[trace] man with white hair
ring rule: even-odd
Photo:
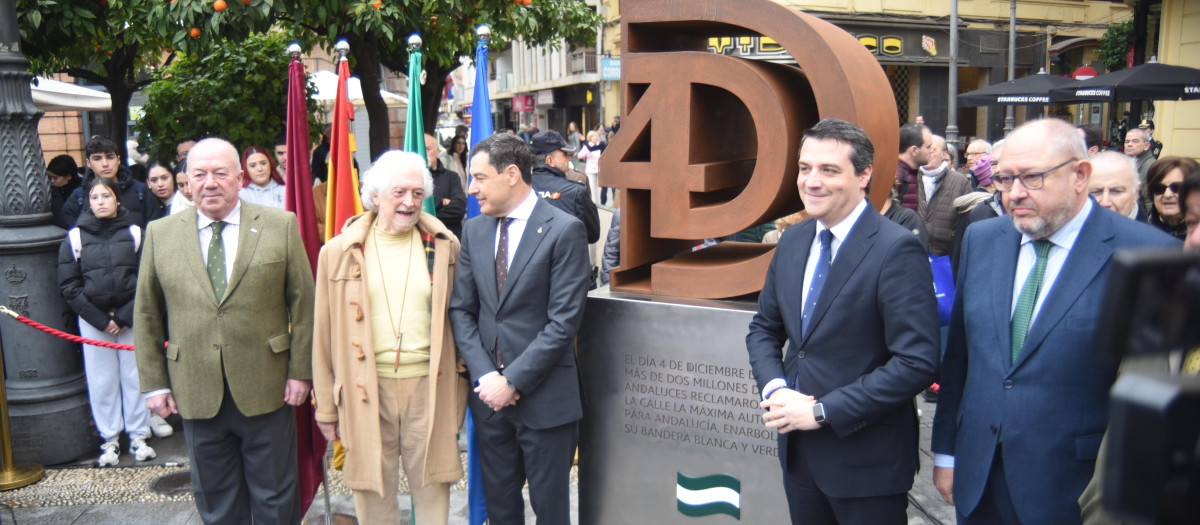
[[[958,214],[954,203],[955,199],[971,192],[971,183],[965,176],[953,170],[948,159],[948,149],[944,137],[932,136],[932,149],[926,165],[919,167],[920,179],[921,183],[918,188],[918,214],[924,222],[929,236],[929,251],[935,257],[949,254]]]
[[[454,281],[460,242],[435,216],[421,212],[423,199],[435,191],[427,160],[412,152],[388,151],[364,175],[361,193],[365,212],[348,220],[341,233],[327,242],[320,252],[316,278],[317,313],[313,336],[313,374],[317,424],[328,440],[341,439],[346,449],[344,482],[352,489],[359,523],[399,523],[398,474],[402,463],[420,523],[447,523],[450,485],[463,475],[455,436],[465,411],[466,381],[459,375],[454,341],[447,312]]]
[[[975,165],[982,156],[992,153],[992,146],[987,140],[981,139],[975,139],[968,144],[965,151],[965,155],[966,161],[961,171],[966,174],[971,174]],[[972,175],[967,176],[974,178]],[[976,180],[976,186],[978,185]]]
[[[1134,160],[1130,157],[1117,152],[1107,151],[1097,154],[1089,160],[1092,166],[1092,173],[1088,189],[1089,193],[1101,206],[1140,222],[1145,222],[1144,211],[1138,206],[1138,197],[1142,184],[1139,182]]]

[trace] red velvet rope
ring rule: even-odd
[[[37,329],[51,335],[74,342],[121,350],[132,351],[135,346],[104,341],[99,341],[85,338],[58,330],[18,314],[4,307],[0,306],[0,312],[8,315],[18,321],[26,325]]]

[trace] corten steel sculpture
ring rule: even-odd
[[[833,24],[766,0],[727,2],[687,0],[627,0],[622,3],[622,132],[614,137],[601,160],[601,184],[622,190],[621,259],[611,278],[612,290],[694,298],[729,298],[760,292],[775,245],[727,242],[694,253],[690,249],[704,239],[722,237],[802,209],[796,184],[797,155],[801,133],[822,118],[839,118],[856,124],[866,131],[877,149],[870,198],[878,207],[888,195],[894,175],[899,140],[894,96],[884,70],[859,41]],[[770,36],[798,62],[795,67],[707,53],[708,37],[754,35]]]

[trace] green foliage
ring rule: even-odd
[[[427,61],[451,68],[458,66],[458,56],[471,55],[476,41],[475,27],[487,23],[492,30],[494,44],[501,47],[517,37],[528,43],[555,45],[562,38],[572,48],[594,43],[601,17],[580,0],[539,0],[525,8],[510,0],[379,0],[378,7],[373,7],[372,0],[251,0],[248,6],[241,0],[228,0],[225,12],[214,12],[212,0],[174,0],[169,3],[160,3],[149,14],[149,22],[160,34],[169,35],[174,46],[184,52],[195,53],[222,39],[237,41],[251,34],[276,26],[308,49],[318,45],[330,50],[338,39],[351,34],[378,43],[377,56],[384,65],[396,71],[405,71],[407,58],[407,37],[414,32],[421,34],[424,41],[423,52]],[[192,28],[200,29],[199,37],[191,37]]]
[[[1103,61],[1110,72],[1119,70],[1124,68],[1127,62],[1128,47],[1132,42],[1134,30],[1132,17],[1124,22],[1110,25],[1100,39],[1099,58]]]
[[[52,73],[72,69],[91,72],[95,77],[88,79],[100,83],[99,78],[126,78],[132,83],[139,72],[148,66],[158,66],[169,47],[168,41],[146,24],[133,22],[146,19],[162,7],[163,0],[17,0],[17,5],[22,51],[31,61],[31,69],[38,74]]]
[[[248,35],[238,44],[223,43],[204,55],[184,57],[159,72],[157,80],[144,90],[148,100],[143,107],[145,114],[139,122],[139,142],[152,157],[173,158],[175,141],[181,138],[214,135],[227,139],[241,150],[256,143],[270,149],[274,136],[285,130],[286,122],[289,57],[285,51],[289,41],[284,34],[274,33]],[[321,129],[316,117],[318,107],[311,97],[315,88],[311,83],[307,86],[310,139],[316,139]]]

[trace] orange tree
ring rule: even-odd
[[[476,25],[489,24],[493,34],[492,49],[500,49],[516,37],[527,43],[552,45],[561,41],[572,48],[593,43],[602,18],[581,0],[543,0],[525,1],[503,0],[215,0],[159,0],[162,8],[151,11],[148,22],[160,34],[168,36],[173,47],[189,53],[200,53],[223,42],[237,42],[252,33],[274,28],[301,42],[307,50],[317,45],[329,50],[342,37],[351,45],[351,68],[361,81],[365,106],[370,120],[369,144],[372,158],[387,150],[390,142],[388,109],[380,94],[381,66],[400,73],[407,73],[407,37],[414,32],[423,36],[426,78],[422,91],[425,129],[434,129],[447,74],[459,66],[461,57],[474,55]]]
[[[22,51],[31,62],[31,71],[42,75],[61,72],[104,86],[112,98],[110,138],[124,151],[130,100],[133,94],[153,81],[153,71],[174,59],[170,39],[150,26],[139,22],[165,11],[166,0],[16,0]]]

